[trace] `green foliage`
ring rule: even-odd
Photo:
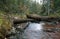
[[[2,10],[6,12],[17,12],[18,10],[19,3],[17,2],[20,0],[1,0],[0,3],[0,7],[1,9],[0,10]]]
[[[4,11],[8,13],[13,13],[26,14],[35,14],[44,15],[48,15],[45,13],[47,13],[45,8],[41,5],[39,3],[33,2],[30,0],[0,0],[0,10]],[[52,7],[53,5],[53,9],[51,6],[52,11],[52,13],[55,13],[53,12],[54,10],[57,14],[58,13],[60,12],[60,2],[59,4],[60,0],[50,0],[53,1],[51,4]],[[46,3],[46,5],[47,5],[47,4]]]
[[[57,12],[59,16],[60,14],[60,0],[55,0],[55,8],[56,14]]]
[[[5,14],[5,12],[1,11],[0,12],[0,38],[4,38],[7,34],[10,29],[11,29],[12,25],[10,21]]]
[[[31,13],[40,14],[41,10],[40,12],[41,8],[41,6],[37,3],[36,5],[36,2],[30,2],[30,0],[1,0],[0,3],[1,1],[0,5],[1,9],[2,10],[6,12],[15,13],[21,13],[26,14]],[[2,6],[3,6],[3,7],[2,8]]]

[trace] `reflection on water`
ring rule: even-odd
[[[24,37],[23,35],[24,39],[47,39],[47,37],[50,39],[52,38],[49,38],[48,34],[43,31],[43,27],[44,23],[39,23],[41,24],[37,23],[30,23],[26,30],[24,32]]]

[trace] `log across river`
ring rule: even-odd
[[[47,24],[43,22],[40,21],[44,21],[48,22],[53,21],[54,22],[55,21],[59,21],[60,19],[60,17],[43,17],[30,15],[26,15],[28,16],[26,17],[30,19],[26,19],[20,20],[21,19],[15,20],[12,22],[15,24],[22,23],[26,22],[24,23],[28,22],[32,22],[28,24],[30,25],[27,26],[27,29],[26,27],[23,34],[23,38],[26,39],[60,39],[60,31],[56,28],[59,28],[60,26],[60,24],[54,25],[48,24],[47,22]],[[35,21],[35,22],[34,23],[34,21]],[[40,22],[40,23],[39,24],[39,22]]]

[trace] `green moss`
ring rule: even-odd
[[[11,23],[9,19],[7,19],[7,15],[6,17],[5,12],[0,11],[0,34],[2,31],[2,35],[1,33],[0,36],[3,36],[4,37],[8,32],[11,28]]]

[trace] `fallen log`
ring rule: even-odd
[[[59,18],[60,18],[60,17],[57,17],[51,16],[52,17],[48,16],[42,16],[30,14],[31,15],[26,15],[27,17],[28,18],[40,21],[56,21],[60,20]]]
[[[29,19],[16,19],[12,21],[14,22],[12,23],[17,24],[29,22],[39,22],[37,20]]]
[[[38,22],[43,21],[49,22],[53,21],[51,22],[56,21],[60,21],[60,17],[54,17],[50,16],[52,17],[46,16],[42,16],[31,14],[30,15],[26,15],[28,19],[14,19],[13,22],[15,24],[23,23],[31,21],[29,22]]]

